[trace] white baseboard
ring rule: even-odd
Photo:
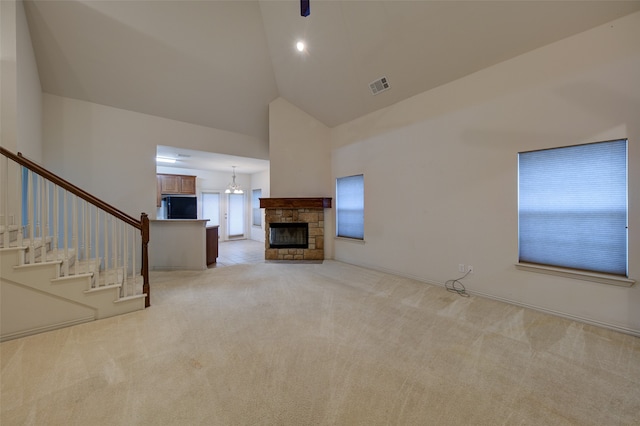
[[[9,333],[0,336],[0,342],[16,339],[45,332],[72,326],[88,322],[95,321],[94,315],[89,317],[85,317],[63,322],[35,328],[30,329],[17,332]]]
[[[626,334],[640,337],[640,330],[635,329],[605,322],[591,319],[539,306],[521,302],[487,293],[475,291],[466,291],[471,295],[482,297],[541,312],[560,317],[583,323],[609,329]],[[381,272],[416,280],[427,284],[445,287],[445,283],[429,280],[421,277],[382,267],[375,265],[352,263],[336,259],[337,261]]]

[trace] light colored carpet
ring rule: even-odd
[[[157,272],[152,275],[153,306],[145,311],[1,343],[1,425],[510,425],[640,425],[640,342],[638,338],[477,297],[464,298],[438,287],[328,260],[322,264],[271,264],[238,265],[198,272]]]

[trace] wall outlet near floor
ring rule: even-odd
[[[465,265],[463,264],[459,264],[458,267],[458,272],[460,273],[464,273],[465,271]]]
[[[468,272],[471,274],[473,274],[474,270],[473,266],[472,265],[468,265],[467,268]]]

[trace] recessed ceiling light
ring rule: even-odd
[[[298,41],[296,44],[296,48],[299,52],[303,52],[305,49],[305,43],[302,41]]]

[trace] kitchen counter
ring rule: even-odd
[[[167,220],[150,220],[149,261],[150,270],[203,270],[207,268],[206,249],[206,224],[209,220],[191,219],[171,219]]]

